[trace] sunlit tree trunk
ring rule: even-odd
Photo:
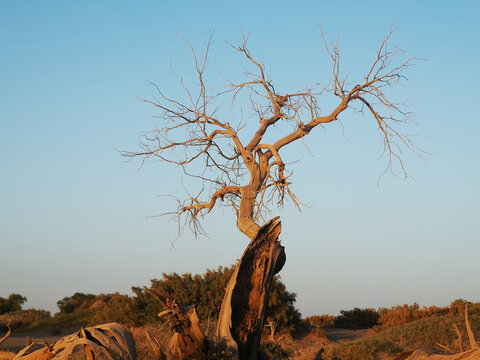
[[[238,348],[238,355],[240,360],[256,360],[264,324],[268,297],[274,276],[282,269],[286,259],[284,248],[278,239],[281,229],[281,224],[277,217],[260,228],[256,237],[251,241],[237,265],[234,273],[228,284],[222,305],[217,326],[217,335],[226,338],[230,346]]]

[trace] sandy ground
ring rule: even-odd
[[[342,340],[346,341],[351,340],[352,340],[365,336],[368,331],[368,329],[351,330],[352,329],[342,329],[326,328],[328,329],[324,329],[326,336],[328,340],[336,342]]]

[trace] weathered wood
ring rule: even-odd
[[[145,288],[145,290],[155,297],[162,305],[165,309],[158,316],[169,315],[171,322],[171,329],[173,333],[169,346],[170,353],[176,358],[183,360],[199,360],[206,359],[205,352],[205,336],[203,331],[200,327],[199,320],[194,306],[180,306],[169,294],[158,289],[153,289]]]
[[[11,335],[12,331],[10,325],[10,320],[7,325],[8,330],[6,334],[0,339],[0,344],[2,343]]]
[[[268,222],[259,230],[257,235],[250,243],[241,258],[229,283],[223,300],[217,327],[217,335],[226,338],[229,345],[237,347],[239,360],[256,360],[264,323],[268,297],[273,278],[283,267],[286,260],[284,248],[278,239],[281,229],[281,223],[277,217]]]
[[[465,306],[465,323],[468,336],[470,344],[470,349],[473,350],[479,349],[479,348],[478,344],[477,344],[472,331],[468,317],[468,304],[466,301]]]
[[[59,360],[82,359],[89,360],[98,359],[121,360],[136,360],[136,355],[135,342],[132,335],[124,326],[117,323],[111,323],[83,329],[74,334],[66,336],[53,345],[44,344],[45,346],[36,350],[36,343],[33,343],[22,350],[14,357],[14,360]]]

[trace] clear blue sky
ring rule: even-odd
[[[349,114],[343,118],[345,136],[338,125],[328,126],[325,131],[316,131],[306,140],[312,154],[299,147],[292,147],[292,157],[299,159],[294,176],[296,194],[310,206],[299,213],[290,206],[272,214],[281,216],[283,224],[282,241],[286,247],[287,261],[281,275],[289,290],[298,293],[297,304],[303,315],[337,312],[355,307],[385,307],[406,303],[446,305],[458,297],[480,302],[479,140],[480,124],[478,105],[479,5],[478,1],[361,1],[244,1],[240,2],[218,1],[18,1],[0,1],[0,297],[15,292],[28,297],[26,306],[56,311],[56,301],[77,291],[130,293],[131,285],[146,285],[164,272],[201,272],[220,265],[228,266],[240,257],[247,243],[229,212],[216,211],[205,221],[208,239],[196,239],[187,232],[170,250],[176,227],[165,218],[145,218],[173,209],[175,202],[156,195],[169,193],[184,196],[178,171],[158,163],[149,162],[138,172],[139,162],[125,163],[116,150],[137,150],[137,137],[153,127],[154,108],[137,100],[151,96],[150,80],[174,96],[179,92],[170,68],[187,75],[192,73],[192,58],[179,33],[200,49],[213,31],[215,41],[208,70],[214,80],[221,74],[236,76],[246,63],[223,42],[240,38],[239,23],[250,36],[250,51],[268,67],[276,84],[288,92],[328,79],[329,63],[321,44],[319,25],[334,38],[339,33],[344,68],[351,71],[352,79],[359,78],[391,24],[398,28],[391,42],[407,51],[408,55],[429,59],[411,69],[407,83],[409,107],[419,125],[410,127],[411,133],[419,133],[417,143],[428,152],[425,163],[407,155],[407,167],[417,182],[385,176],[377,187],[377,179],[386,165],[372,120]]]

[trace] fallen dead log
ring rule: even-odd
[[[74,334],[66,336],[58,341],[54,345],[50,345],[44,342],[42,348],[38,342],[34,342],[23,349],[12,359],[16,360],[61,360],[80,359],[91,360],[98,359],[121,360],[136,360],[136,355],[135,342],[131,333],[126,327],[117,323],[110,323],[82,329]]]

